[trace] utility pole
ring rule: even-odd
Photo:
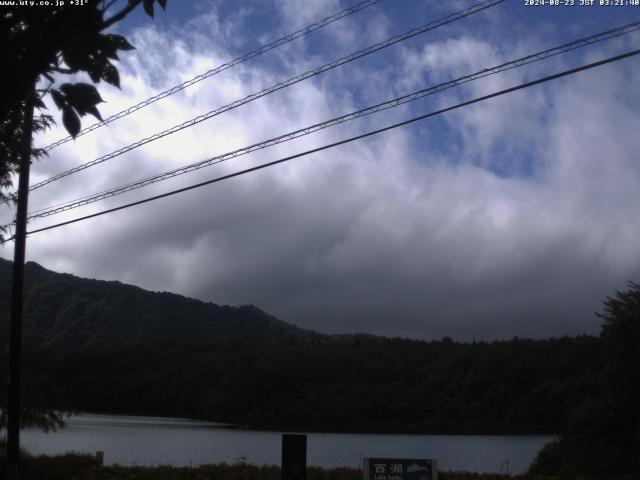
[[[9,338],[9,380],[8,403],[7,436],[7,480],[19,480],[20,423],[21,409],[21,383],[23,296],[27,217],[33,122],[35,87],[35,82],[28,91],[24,100],[23,139],[23,146],[20,160],[16,220],[16,230],[14,244],[14,255],[12,287],[10,333]]]

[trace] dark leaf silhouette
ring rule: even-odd
[[[68,132],[74,137],[79,133],[81,125],[80,120],[73,108],[66,106],[68,107],[63,108],[63,115],[62,117],[63,123]]]
[[[120,88],[120,80],[118,71],[113,65],[109,64],[103,68],[100,77],[108,83],[117,87]]]
[[[94,85],[83,83],[78,83],[74,84],[66,83],[59,88],[66,96],[68,104],[74,107],[77,112],[82,116],[89,113],[101,120],[102,119],[96,107],[97,104],[103,102],[103,101]]]
[[[71,45],[62,52],[62,56],[63,60],[66,64],[72,71],[76,72],[82,69],[87,69],[88,65],[79,45]]]
[[[145,11],[149,16],[153,18],[154,16],[154,10],[153,6],[154,0],[143,0],[143,6]]]
[[[45,109],[47,108],[43,101],[38,97],[37,96],[34,100],[34,107],[40,109]]]
[[[65,98],[64,97],[58,90],[54,89],[51,90],[51,95],[54,102],[59,109],[62,109],[66,104]]]
[[[127,51],[135,49],[135,47],[129,43],[127,39],[121,35],[111,34],[104,35],[104,36],[108,43],[109,43],[119,50]]]

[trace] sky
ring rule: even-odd
[[[164,199],[28,236],[27,258],[53,270],[90,278],[121,281],[156,291],[168,291],[220,304],[253,304],[286,322],[327,333],[366,333],[422,339],[449,337],[460,340],[598,334],[602,300],[640,278],[640,219],[637,200],[640,181],[640,57],[635,57],[457,110],[355,142]],[[640,19],[639,6],[527,5],[521,0],[508,0],[489,9],[415,37],[252,102],[32,192],[30,210],[57,204],[220,154],[533,53]],[[217,75],[51,151],[50,157],[33,163],[31,184],[341,57],[473,5],[473,1],[384,0],[371,7]],[[139,11],[114,28],[137,48],[120,56],[121,90],[100,83],[103,118],[356,3],[345,0],[218,0],[191,2],[169,0],[166,12],[157,11],[153,21]],[[176,189],[341,140],[547,75],[638,48],[640,35],[634,33],[472,82],[423,99],[100,202],[29,223],[31,230]],[[61,125],[36,138],[35,145],[44,146],[66,135]],[[0,220],[10,221],[14,214],[7,206],[0,208]],[[1,257],[12,258],[11,243],[0,249]]]

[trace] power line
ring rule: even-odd
[[[397,123],[356,136],[286,157],[230,174],[199,183],[134,202],[70,220],[27,232],[28,235],[60,227],[128,208],[198,188],[272,166],[315,153],[359,140],[444,113],[490,99],[580,72],[627,58],[640,54],[640,48],[623,54],[611,57],[552,75],[544,77],[464,102]],[[14,239],[12,237],[1,243],[5,243]]]
[[[160,132],[81,165],[56,175],[31,186],[29,190],[34,190],[65,177],[111,159],[151,142],[192,126],[272,93],[360,58],[426,32],[461,19],[501,3],[506,0],[486,0],[464,10],[453,13],[444,18],[410,30],[400,35],[395,36],[366,48],[296,76],[255,93],[249,95],[243,98]]]
[[[201,81],[272,50],[348,16],[356,13],[382,1],[383,0],[366,0],[316,22],[245,54],[182,83],[162,92],[124,110],[110,116],[104,120],[82,129],[75,138],[90,132],[165,98]],[[49,151],[74,139],[71,135],[44,147],[44,151]]]
[[[181,175],[285,142],[343,123],[375,113],[399,106],[462,84],[538,61],[579,48],[626,34],[640,29],[640,21],[638,21],[565,44],[538,52],[446,82],[383,102],[378,104],[300,129],[248,146],[130,183],[97,193],[30,212],[29,220],[46,217],[128,192]]]

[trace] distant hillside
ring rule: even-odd
[[[50,271],[33,262],[28,262],[25,267],[25,305],[24,344],[26,349],[74,349],[78,348],[169,344],[180,345],[200,345],[226,343],[261,344],[306,344],[326,341],[326,336],[287,324],[251,305],[237,307],[221,306],[165,292],[151,292],[115,281],[92,280]],[[0,258],[0,316],[8,319],[10,300],[12,262]],[[8,322],[1,321],[0,326],[0,342],[6,346]]]

